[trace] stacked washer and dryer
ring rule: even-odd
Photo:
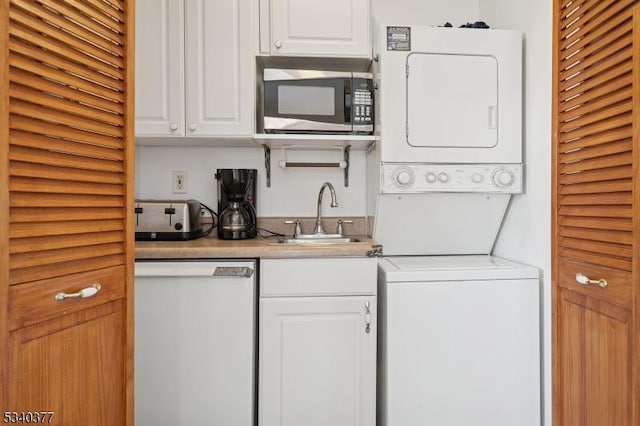
[[[540,373],[539,271],[535,268],[491,255],[512,197],[523,192],[522,124],[522,34],[516,31],[408,26],[382,26],[376,41],[374,69],[377,85],[377,143],[367,156],[369,234],[383,245],[384,256],[379,263],[379,327],[378,426],[540,426]]]

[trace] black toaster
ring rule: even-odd
[[[195,200],[135,200],[135,240],[140,241],[165,241],[190,240],[204,236],[201,222],[201,203]]]

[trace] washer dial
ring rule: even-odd
[[[394,185],[402,189],[410,187],[414,183],[415,179],[415,174],[413,170],[409,167],[403,166],[404,167],[399,167],[393,170],[392,177]]]
[[[507,188],[513,184],[515,180],[515,176],[511,170],[505,167],[501,167],[493,171],[492,177],[492,181],[495,186],[499,188]]]

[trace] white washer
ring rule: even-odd
[[[465,256],[394,256],[381,259],[379,263],[379,311],[378,426],[540,426],[540,373],[539,272],[535,268],[488,255],[469,255]]]

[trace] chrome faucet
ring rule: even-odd
[[[326,234],[322,224],[322,215],[321,211],[322,207],[322,201],[324,190],[328,187],[330,191],[331,195],[331,202],[330,206],[333,208],[338,206],[335,190],[334,186],[329,182],[325,182],[322,186],[319,192],[317,206],[317,215],[313,235],[321,235]]]

